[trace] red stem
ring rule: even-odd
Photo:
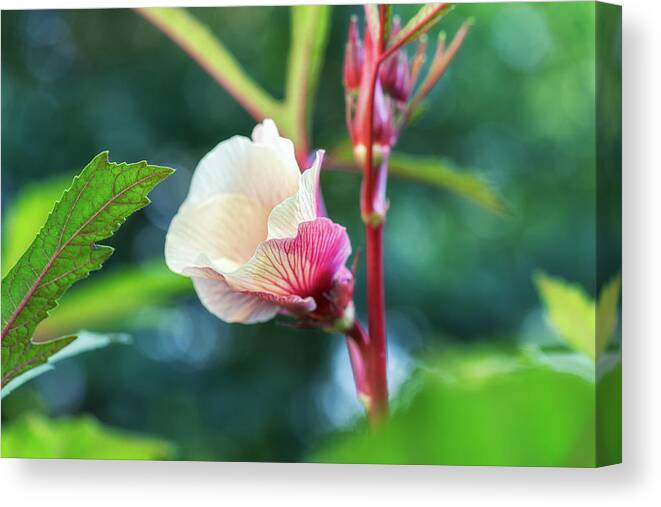
[[[380,179],[375,173],[373,159],[374,129],[374,97],[383,48],[383,22],[380,23],[378,38],[375,42],[376,57],[370,69],[368,97],[366,108],[365,123],[360,127],[365,128],[366,151],[364,165],[364,190],[361,194],[361,208],[366,226],[366,249],[369,344],[367,358],[370,389],[370,403],[368,410],[371,425],[378,424],[388,413],[387,364],[387,348],[385,322],[385,288],[383,274],[383,216],[374,221],[375,205],[375,197],[379,192],[377,187]],[[378,170],[383,172],[387,166],[385,160]],[[384,10],[380,5],[381,17]],[[379,213],[384,211],[380,208]]]
[[[368,363],[368,368],[371,391],[370,419],[374,425],[388,415],[387,359],[386,323],[385,318],[385,290],[383,266],[383,223],[373,226],[366,226],[366,252],[368,299],[368,321],[370,337]]]
[[[379,5],[379,29],[376,41],[372,41],[373,58],[365,70],[369,75],[367,101],[364,115],[359,128],[364,129],[365,149],[365,158],[363,166],[363,189],[361,193],[361,209],[366,228],[366,253],[369,342],[367,352],[367,371],[369,379],[370,403],[368,410],[371,423],[376,424],[388,415],[387,364],[387,344],[385,310],[385,290],[383,260],[383,235],[386,205],[385,191],[387,176],[387,154],[382,154],[383,159],[378,168],[374,168],[374,113],[376,88],[380,64],[407,42],[411,35],[431,21],[442,9],[447,8],[446,4],[439,4],[406,33],[402,34],[391,47],[385,48],[384,28],[386,12],[384,6]]]

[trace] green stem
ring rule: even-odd
[[[284,105],[268,94],[248,75],[231,53],[215,36],[208,27],[201,23],[184,8],[141,8],[136,11],[163,32],[193,59],[243,106],[258,122],[266,118],[273,118],[277,123],[284,115]],[[290,136],[289,125],[283,125],[286,134]]]

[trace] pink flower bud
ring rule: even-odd
[[[411,89],[411,77],[408,59],[403,51],[399,51],[385,61],[380,70],[380,76],[384,90],[388,94],[396,100],[400,102],[407,102]]]
[[[389,35],[389,39],[390,41],[394,40],[397,35],[399,34],[401,27],[401,21],[399,16],[395,15],[392,19],[392,23]]]
[[[364,57],[362,43],[359,37],[359,33],[357,23],[357,16],[352,16],[348,35],[348,39],[345,50],[345,56],[343,76],[345,88],[349,91],[354,91],[358,89],[360,85],[362,74],[363,61]]]
[[[374,97],[374,136],[373,140],[375,145],[379,145],[389,147],[394,143],[394,131],[395,129],[392,112],[386,103],[384,95],[384,91],[381,84],[377,80]]]

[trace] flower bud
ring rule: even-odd
[[[359,36],[357,16],[352,16],[348,35],[348,39],[345,50],[345,57],[343,75],[344,85],[347,91],[354,91],[359,88],[362,76],[363,59],[364,59],[362,43]]]
[[[354,310],[353,309],[353,300],[354,282],[353,273],[344,266],[334,280],[333,285],[328,295],[329,300],[332,302],[332,306],[335,310],[335,318],[344,320],[353,319]],[[349,325],[354,324],[351,321]]]
[[[399,16],[398,15],[394,15],[392,19],[392,23],[389,35],[388,36],[388,40],[391,42],[396,38],[400,31],[401,27],[401,20]]]
[[[373,140],[374,144],[385,146],[391,146],[394,142],[395,128],[393,116],[393,112],[386,102],[383,88],[377,80],[374,96],[374,111]]]
[[[394,99],[400,102],[407,102],[411,89],[411,77],[408,59],[403,51],[398,51],[385,61],[380,72],[380,77],[384,91]]]

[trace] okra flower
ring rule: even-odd
[[[316,194],[323,152],[316,152],[312,166],[301,173],[295,157],[293,142],[280,136],[274,121],[266,120],[253,129],[252,139],[236,136],[219,144],[200,161],[195,171],[188,195],[172,222],[166,237],[165,252],[166,261],[171,271],[191,277],[200,300],[209,311],[226,322],[254,323],[269,320],[280,312],[303,319],[305,324],[331,327],[352,311],[353,276],[344,265],[352,249],[345,228],[324,217],[317,216]]]

